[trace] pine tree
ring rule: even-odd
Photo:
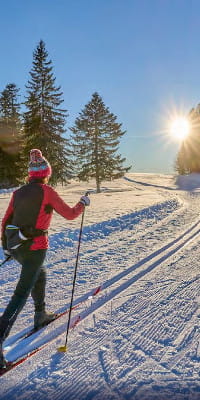
[[[180,174],[185,174],[195,172],[200,173],[200,104],[197,107],[191,110],[188,116],[190,122],[191,128],[190,133],[181,145],[177,155],[175,166],[176,171]]]
[[[2,186],[8,186],[17,184],[18,180],[20,176],[20,172],[18,168],[18,164],[20,160],[21,137],[21,133],[22,125],[20,115],[20,105],[18,101],[19,91],[15,84],[11,83],[10,82],[0,94],[0,180]]]
[[[187,158],[185,146],[185,143],[183,142],[180,147],[175,164],[175,171],[180,175],[184,175],[190,172],[190,171],[187,164]]]
[[[25,104],[28,110],[24,113],[24,124],[25,142],[23,151],[24,153],[24,159],[27,164],[29,151],[33,148],[39,148],[45,157],[50,161],[53,171],[51,182],[54,184],[58,182],[65,183],[72,176],[71,163],[69,156],[70,153],[68,140],[63,136],[65,132],[65,124],[67,115],[67,111],[60,108],[61,103],[63,102],[61,88],[55,86],[55,79],[53,72],[52,61],[48,59],[48,53],[45,48],[45,43],[41,40],[33,54],[33,65],[30,74],[30,79],[26,85],[27,93]]]
[[[100,192],[100,188],[102,181],[121,177],[132,167],[122,167],[125,160],[117,153],[121,137],[126,133],[120,129],[122,124],[116,122],[117,118],[105,105],[99,94],[95,92],[92,96],[91,100],[85,107],[76,119],[74,125],[71,129],[72,133],[71,137],[73,148],[78,178],[83,181],[87,181],[91,178],[95,178],[97,191]]]

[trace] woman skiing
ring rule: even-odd
[[[37,149],[30,150],[30,159],[28,171],[28,182],[14,192],[2,222],[1,240],[3,249],[6,256],[10,255],[21,264],[21,272],[19,280],[12,296],[3,314],[0,318],[0,368],[6,367],[6,361],[3,355],[2,344],[5,339],[8,335],[18,315],[24,306],[30,293],[33,299],[35,311],[34,318],[34,325],[36,328],[54,319],[55,313],[45,311],[45,294],[46,276],[45,267],[43,266],[48,246],[48,230],[54,210],[68,220],[72,220],[78,217],[90,203],[88,196],[82,196],[79,202],[72,208],[65,203],[54,189],[47,184],[52,172],[50,164],[43,156],[41,151]]]

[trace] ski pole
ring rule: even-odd
[[[11,255],[8,255],[4,261],[0,264],[0,267],[5,263],[11,258]]]
[[[83,224],[85,211],[85,205],[84,208],[82,215],[81,224],[79,233],[78,246],[76,260],[73,282],[72,289],[71,299],[69,311],[67,327],[65,343],[65,345],[58,348],[58,351],[62,352],[66,352],[67,348],[68,336],[70,324],[71,315],[72,309],[73,301],[75,286],[77,271],[79,255],[81,240],[82,232],[83,228]],[[86,192],[85,196],[89,196],[87,195],[90,193]]]

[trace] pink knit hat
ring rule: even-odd
[[[29,164],[28,171],[29,178],[39,178],[50,177],[52,173],[52,170],[50,165],[48,161],[43,157],[42,152],[38,149],[32,149],[30,152],[30,160]]]

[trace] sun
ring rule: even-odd
[[[189,135],[190,129],[190,124],[189,120],[185,117],[179,116],[180,117],[176,117],[171,121],[170,128],[170,135],[174,138],[178,140],[182,141]]]

